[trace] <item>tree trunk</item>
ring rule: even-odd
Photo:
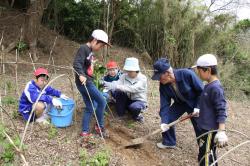
[[[29,6],[26,13],[24,29],[24,39],[29,46],[32,57],[34,62],[38,60],[37,49],[37,47],[38,33],[42,17],[44,9],[45,6],[46,8],[48,1],[46,0],[30,0]]]

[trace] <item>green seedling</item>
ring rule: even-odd
[[[48,133],[48,138],[51,139],[55,138],[57,136],[58,132],[57,128],[55,126],[51,125],[50,126]]]

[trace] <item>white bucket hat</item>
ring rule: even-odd
[[[111,46],[108,42],[108,37],[107,33],[102,30],[98,29],[97,29],[93,31],[91,36],[97,40],[101,41],[109,46]]]
[[[216,55],[211,54],[205,54],[201,56],[200,56],[197,61],[196,66],[204,67],[211,66],[216,66],[217,64],[217,60],[215,56]]]
[[[130,58],[126,58],[125,64],[123,68],[123,70],[130,71],[140,71],[139,62],[137,58],[132,57]]]

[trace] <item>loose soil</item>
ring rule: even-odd
[[[160,123],[160,119],[158,114],[159,108],[159,102],[158,83],[150,80],[151,72],[151,67],[145,57],[129,49],[114,46],[109,51],[109,55],[108,59],[113,59],[119,62],[121,67],[126,57],[133,56],[139,58],[142,72],[148,76],[148,96],[149,106],[147,110],[144,114],[145,118],[145,122],[141,124],[132,121],[130,116],[127,116],[123,119],[118,119],[112,105],[111,108],[114,118],[109,110],[105,118],[105,123],[110,134],[110,138],[105,139],[105,143],[96,133],[88,145],[82,141],[79,136],[81,129],[81,121],[84,104],[74,84],[74,77],[70,69],[65,69],[49,67],[53,79],[60,74],[66,74],[67,76],[61,77],[51,84],[51,85],[76,100],[76,108],[74,112],[73,123],[70,127],[55,129],[49,125],[45,125],[33,123],[29,126],[24,142],[25,146],[25,156],[30,165],[79,165],[81,158],[80,152],[84,149],[92,156],[101,149],[108,149],[111,154],[109,165],[124,166],[137,166],[141,165],[146,166],[158,165],[169,166],[192,166],[197,165],[197,159],[198,149],[195,138],[193,129],[190,121],[186,121],[176,126],[177,144],[177,149],[167,149],[161,150],[156,147],[156,143],[162,140],[160,134],[152,136],[144,143],[140,146],[126,149],[120,147],[133,139],[143,136],[157,129]],[[39,33],[39,46],[38,51],[39,59],[38,63],[47,63],[50,55],[50,51],[57,36],[56,43],[52,54],[55,65],[66,66],[72,66],[72,61],[79,44],[71,41],[49,30],[45,27],[41,26]],[[227,126],[229,139],[229,146],[223,149],[218,150],[218,156],[222,155],[235,146],[249,139],[250,123],[250,105],[248,101],[229,101],[229,106]],[[1,96],[2,100],[8,96],[13,96],[17,101],[25,85],[32,77],[33,66],[20,64],[15,72],[15,64],[6,64],[6,73],[2,75],[2,64],[1,67]],[[20,28],[23,22],[23,16],[14,11],[6,11],[1,13],[0,18],[0,31],[3,36],[3,40],[2,45],[6,48],[12,41],[17,41],[20,34]],[[250,145],[246,144],[223,158],[218,164],[228,166],[235,166],[250,165]],[[10,118],[3,112],[3,119],[5,125],[13,134],[14,126],[16,126],[18,132],[21,136],[24,130],[25,124],[21,118],[14,116],[17,109],[16,105],[3,105]],[[5,61],[16,61],[15,51],[8,53],[0,52]],[[19,54],[18,62],[30,62],[27,50]],[[20,165],[20,157],[16,157],[13,165]],[[93,127],[95,120],[93,119],[91,125],[93,132]],[[102,60],[101,55],[99,55],[100,62]],[[17,70],[17,83],[15,75]]]

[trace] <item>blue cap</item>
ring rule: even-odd
[[[150,78],[153,80],[160,80],[161,75],[165,73],[170,67],[170,64],[168,59],[166,58],[161,58],[159,59],[155,62],[153,66],[154,70],[154,75]]]

